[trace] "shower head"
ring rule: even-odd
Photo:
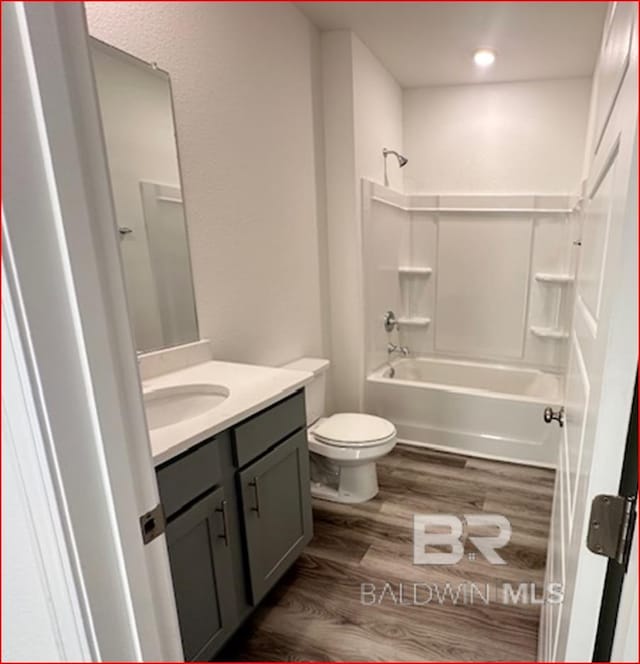
[[[394,150],[390,150],[386,148],[383,148],[383,155],[386,161],[387,154],[394,154],[398,160],[399,166],[401,168],[405,166],[408,162],[408,159]]]

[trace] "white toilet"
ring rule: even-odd
[[[376,461],[390,452],[396,444],[396,429],[392,423],[380,417],[356,413],[340,413],[325,417],[325,385],[329,361],[325,359],[303,358],[281,367],[285,369],[307,371],[314,374],[313,381],[305,388],[307,429],[310,454],[311,492],[315,497],[345,503],[359,503],[372,499],[378,492]]]

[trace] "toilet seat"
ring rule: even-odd
[[[392,423],[380,417],[358,413],[339,413],[320,421],[318,425],[311,432],[316,440],[330,446],[345,448],[365,448],[383,445],[396,438],[396,429]]]

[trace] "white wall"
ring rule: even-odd
[[[578,193],[581,177],[591,84],[591,78],[417,88],[404,90],[404,145],[410,163],[404,168],[406,193],[542,193],[549,194]]]
[[[359,410],[363,408],[365,314],[362,251],[361,203],[361,177],[367,177],[382,183],[384,179],[382,148],[387,147],[402,150],[402,92],[395,80],[359,39],[350,31],[330,31],[322,33],[323,79],[325,134],[328,238],[330,262],[331,330],[333,364],[332,373],[336,410]],[[389,163],[389,180],[397,187],[401,187],[402,179],[398,167]]]
[[[325,155],[327,242],[330,265],[329,276],[330,330],[332,353],[332,363],[329,378],[335,406],[347,410],[359,410],[359,399],[362,369],[361,363],[362,315],[362,276],[360,255],[358,251],[358,230],[356,225],[355,146],[353,98],[352,43],[350,32],[332,31],[321,34],[323,113]]]
[[[178,148],[180,153],[186,214],[191,248],[200,336],[211,339],[216,358],[278,365],[302,355],[324,355],[319,235],[323,223],[316,170],[319,145],[318,90],[319,35],[309,21],[290,3],[113,3],[91,2],[86,5],[90,34],[145,60],[155,62],[170,73],[174,98]]]
[[[150,258],[140,187],[141,180],[181,187],[174,136],[169,83],[164,76],[120,55],[116,55],[99,46],[91,51],[100,105],[116,213],[119,225],[128,227],[134,232],[121,237],[120,245],[130,305],[130,312],[138,349],[147,350],[160,347],[164,345],[158,300]]]
[[[355,148],[357,179],[366,178],[384,185],[384,160],[381,152],[384,147],[402,152],[403,148],[403,101],[401,88],[393,77],[357,36],[351,33],[352,43],[354,103]],[[388,178],[390,187],[401,191],[403,187],[403,171],[399,167],[395,157],[391,155],[388,159]]]

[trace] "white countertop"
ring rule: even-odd
[[[289,395],[310,382],[314,376],[311,372],[215,361],[209,361],[143,381],[143,391],[180,385],[205,384],[224,385],[230,392],[228,398],[222,403],[204,414],[172,425],[149,431],[153,461],[156,466],[187,450],[192,446],[232,426]]]

